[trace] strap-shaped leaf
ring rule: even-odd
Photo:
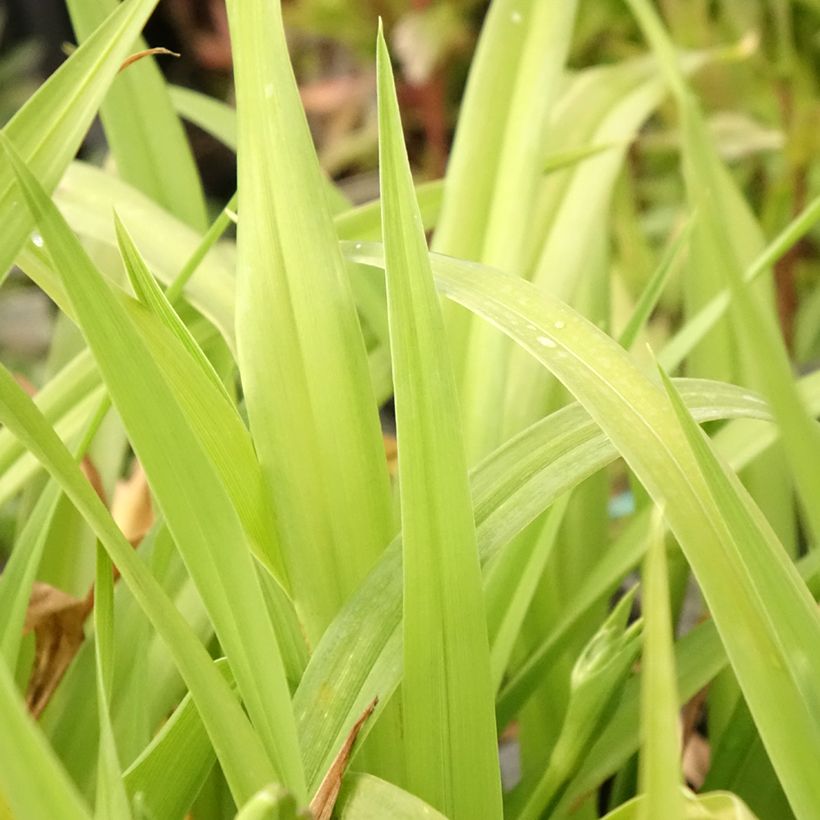
[[[4,660],[0,660],[0,717],[3,727],[0,737],[0,755],[5,763],[0,769],[0,793],[17,817],[52,817],[57,806],[65,820],[88,820],[91,816],[73,784],[59,764],[42,733],[29,715],[16,687],[12,676]]]
[[[380,30],[377,48],[379,116],[379,149],[385,267],[399,458],[403,559],[403,622],[404,676],[402,689],[407,775],[410,790],[452,818],[501,817],[502,809],[489,653],[479,565],[455,382],[447,351],[447,341],[406,154],[387,47]]]
[[[236,322],[238,355],[251,431],[278,517],[286,565],[310,641],[316,641],[335,614],[375,562],[393,532],[388,479],[378,416],[367,368],[366,354],[344,263],[339,250],[322,177],[289,60],[278,0],[229,0],[228,7],[237,93],[239,204]]]

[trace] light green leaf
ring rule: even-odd
[[[509,545],[487,571],[485,576],[488,629],[490,635],[493,682],[494,691],[498,691],[510,660],[524,620],[538,589],[538,584],[557,541],[558,533],[566,511],[570,495],[557,500],[549,510],[542,528],[535,537],[516,539]]]
[[[0,717],[3,727],[0,737],[0,757],[3,761],[0,771],[0,792],[16,817],[36,818],[53,816],[55,808],[59,806],[60,816],[70,820],[89,820],[91,815],[40,731],[29,715],[4,660],[0,660]]]
[[[135,596],[170,649],[196,701],[201,715],[230,783],[237,794],[249,796],[273,777],[273,770],[241,707],[220,675],[213,669],[211,659],[191,631],[188,625],[151,575],[139,560],[71,456],[32,402],[21,390],[5,368],[0,368],[0,419],[42,462],[92,527]]]
[[[526,798],[524,805],[516,814],[517,820],[534,820],[552,813],[577,766],[617,706],[629,670],[640,649],[641,621],[627,625],[635,590],[634,588],[622,598],[579,656],[571,672],[569,700],[563,725],[545,771]]]
[[[727,643],[726,650],[735,670],[745,697],[791,805],[798,814],[818,804],[820,793],[812,780],[801,776],[792,767],[799,769],[820,745],[820,729],[817,718],[818,696],[813,677],[806,671],[812,657],[801,647],[805,634],[790,634],[790,623],[781,621],[779,629],[771,630],[775,635],[761,635],[756,649],[769,660],[791,650],[797,662],[777,670],[769,681],[741,678],[734,655],[737,649]],[[748,497],[736,477],[717,458],[692,420],[670,380],[661,371],[668,394],[709,489],[724,514],[719,526],[725,529],[727,538],[743,546],[746,553],[753,561],[771,531],[767,532],[765,520]],[[740,606],[754,606],[764,610],[764,600],[769,608],[776,606],[785,620],[784,596],[788,590],[778,590],[780,598],[758,587],[753,601],[735,601],[741,616]],[[794,709],[784,709],[782,703],[777,711],[765,707],[776,694],[775,684],[785,691],[793,691]],[[818,609],[811,600],[809,612],[816,617]]]
[[[444,820],[444,816],[418,798],[387,782],[371,775],[356,773],[350,773],[344,778],[336,804],[334,816],[341,820],[381,820],[386,817],[395,820]]]
[[[679,792],[683,812],[678,815],[686,820],[756,820],[755,816],[737,795],[726,792],[714,792],[697,795],[682,787]],[[647,816],[648,804],[647,796],[637,797],[605,815],[605,820],[637,820]]]
[[[236,815],[236,820],[312,820],[313,814],[307,809],[300,809],[292,794],[275,784],[267,786],[256,794],[240,808]]]
[[[572,167],[586,160],[606,151],[619,146],[619,142],[604,143],[580,146],[548,154],[544,162],[543,171],[547,174]],[[628,140],[623,143],[629,144]]]
[[[188,329],[179,317],[149,271],[143,259],[130,236],[115,212],[114,218],[118,244],[130,282],[138,299],[146,308],[157,316],[180,341],[188,354],[201,368],[228,401],[230,400],[223,384],[210,361],[206,357]]]
[[[501,817],[502,809],[488,643],[466,463],[461,439],[455,383],[446,350],[444,328],[406,154],[387,48],[380,30],[377,48],[380,175],[387,289],[399,458],[404,584],[404,672],[402,698],[409,789],[452,818]]]
[[[100,737],[98,759],[97,788],[95,807],[95,817],[105,820],[109,818],[129,818],[131,814],[127,795],[124,787],[116,744],[109,711],[112,696],[114,645],[113,566],[103,547],[98,547],[96,577],[94,589],[94,618],[98,719]]]
[[[316,155],[289,61],[279,2],[230,0],[228,10],[233,49],[239,125],[239,197],[237,300],[237,347],[250,426],[267,485],[277,513],[286,567],[309,640],[314,642],[378,558],[393,531],[389,487],[379,421],[368,374],[366,354],[343,259],[339,250]]]
[[[642,576],[643,589],[642,608],[644,623],[644,646],[641,665],[641,731],[643,742],[640,763],[640,789],[646,795],[637,814],[644,820],[661,817],[678,820],[684,816],[684,803],[681,796],[681,748],[679,736],[678,703],[675,681],[674,653],[662,511],[656,510],[653,518],[648,551],[643,565]]]
[[[795,386],[789,358],[770,306],[764,305],[758,292],[751,291],[744,283],[742,257],[733,236],[739,228],[727,233],[722,226],[727,218],[735,226],[742,225],[747,217],[736,188],[720,160],[696,101],[669,55],[672,46],[655,13],[645,0],[629,0],[629,4],[658,54],[668,82],[675,92],[681,111],[685,176],[690,202],[696,206],[701,217],[699,229],[705,231],[703,242],[710,243],[712,250],[712,267],[722,269],[728,282],[736,315],[738,334],[753,361],[753,369],[770,402],[780,426],[784,447],[812,540],[820,544],[820,472],[816,469],[820,459],[820,428],[804,411]]]
[[[214,764],[215,756],[206,731],[190,692],[183,699],[149,744],[123,775],[125,786],[133,802],[144,808],[150,817],[182,817],[192,804]],[[225,658],[216,661],[214,665],[232,685],[233,679]],[[175,765],[181,760],[185,760],[185,766]]]
[[[706,304],[681,327],[664,346],[658,355],[658,361],[665,370],[673,372],[726,311],[730,304],[730,292],[727,286]],[[807,233],[820,219],[820,197],[817,197],[799,214],[765,247],[744,272],[744,283],[750,284],[769,271],[776,261]]]
[[[221,101],[189,88],[171,85],[170,92],[172,101],[176,110],[181,116],[200,127],[233,151],[237,151],[237,115],[235,110]],[[335,215],[350,210],[350,202],[334,183],[328,177],[323,177],[325,192],[331,212]]]
[[[680,259],[687,250],[693,227],[695,223],[693,217],[678,234],[665,251],[650,279],[647,283],[626,325],[618,337],[618,341],[624,348],[629,349],[633,346],[638,335],[647,322],[659,299],[666,283],[671,273],[676,267]]]

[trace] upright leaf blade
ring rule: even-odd
[[[406,155],[387,48],[380,31],[377,62],[383,234],[398,440],[404,567],[404,681],[402,690],[409,789],[452,818],[501,817],[501,796],[488,643],[466,462],[461,438],[455,383],[447,353],[446,337]]]
[[[667,567],[661,513],[656,509],[650,534],[650,545],[644,562],[642,577],[644,594],[642,600],[644,627],[644,645],[641,670],[641,733],[643,740],[641,759],[641,791],[645,793],[645,799],[638,814],[644,820],[662,817],[672,820],[680,820],[684,813],[681,791],[679,727],[678,729],[678,698],[676,690],[673,637],[670,610]]]
[[[251,430],[278,516],[286,564],[310,641],[315,641],[376,560],[392,533],[389,485],[377,410],[370,384],[364,343],[327,203],[322,177],[289,61],[279,0],[231,0],[227,5],[234,55],[239,128],[239,200],[237,300],[237,346]]]
[[[0,771],[0,793],[9,804],[16,817],[46,817],[54,815],[55,807],[59,807],[60,815],[68,820],[90,820],[90,813],[49,747],[39,728],[33,723],[16,688],[11,674],[4,660],[0,660],[0,717],[3,727],[0,737],[0,757],[3,761]]]

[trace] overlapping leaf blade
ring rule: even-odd
[[[339,252],[320,171],[288,58],[279,2],[232,2],[227,3],[234,54],[239,128],[239,179],[240,217],[238,230],[237,337],[240,366],[251,429],[278,518],[285,561],[310,641],[315,641],[376,559],[392,533],[387,471],[363,342],[342,257]]]
[[[204,231],[207,221],[204,194],[194,159],[181,124],[172,106],[167,86],[153,56],[147,55],[131,66],[113,82],[100,111],[108,142],[116,162],[118,174],[194,228]],[[80,42],[84,41],[118,5],[117,0],[68,0],[67,4],[74,29]],[[145,42],[141,38],[134,47],[135,51],[147,49]]]
[[[188,417],[197,412],[197,403],[189,395],[187,407],[177,397],[173,381],[156,363],[139,327],[150,324],[151,314],[115,294],[96,270],[32,175],[7,146],[25,197],[35,215],[79,321],[133,445],[147,473],[158,502],[206,605],[239,683],[240,692],[278,775],[299,794],[304,794],[304,783],[284,670],[275,635],[265,607],[248,544],[236,510],[203,444]],[[184,368],[185,350],[170,331],[165,330],[165,346],[174,352],[161,357],[166,366]]]
[[[2,131],[15,145],[48,191],[52,190],[74,156],[124,58],[156,4],[157,0],[125,0],[17,113]],[[0,248],[0,279],[4,276],[35,222],[28,210],[22,207],[11,167],[7,161],[0,162],[0,218],[4,226],[4,236]]]

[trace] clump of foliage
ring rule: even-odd
[[[753,36],[682,51],[649,0],[588,7],[573,1],[493,0],[477,46],[444,180],[413,185],[386,40],[376,37],[380,200],[353,208],[319,166],[291,67],[278,1],[227,0],[237,108],[165,84],[150,54],[128,59],[156,0],[67,0],[80,46],[4,127],[0,143],[0,271],[16,265],[60,307],[47,380],[33,397],[0,367],[0,502],[15,508],[17,527],[0,581],[0,817],[253,818],[817,817],[820,812],[820,642],[818,537],[820,533],[820,377],[794,377],[793,363],[811,358],[817,339],[813,293],[798,307],[775,297],[799,283],[795,249],[820,215],[806,156],[788,157],[801,191],[767,189],[766,232],[725,162],[726,143],[692,88],[704,72],[734,71],[755,52]],[[238,152],[238,195],[211,221],[179,115],[204,126]],[[790,15],[811,13],[772,3],[786,97],[809,105]],[[604,65],[569,68],[608,23],[646,42]],[[73,159],[98,109],[114,161],[104,171]],[[733,135],[748,162],[776,165],[782,146],[747,124]],[[681,619],[691,578],[703,594],[703,617]],[[397,463],[378,414],[393,397]],[[770,30],[727,1],[722,19]],[[671,26],[692,33],[683,3],[669,3]],[[710,765],[691,763],[707,747]],[[222,238],[233,219],[237,240]]]

